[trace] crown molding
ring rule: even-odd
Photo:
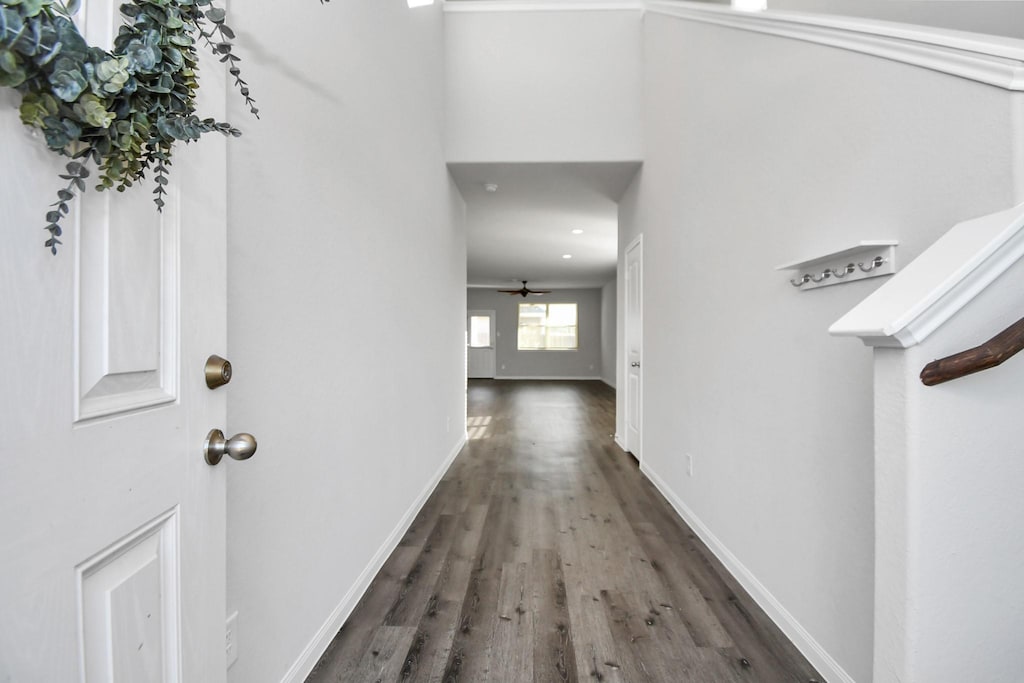
[[[632,10],[639,11],[643,9],[643,0],[604,2],[585,2],[533,0],[458,0],[454,1],[446,0],[443,4],[444,12],[456,13],[469,12],[473,13],[490,12],[536,12],[565,11],[615,11]]]
[[[1008,38],[945,29],[850,17],[779,11],[745,12],[722,6],[682,1],[646,0],[644,6],[646,12],[692,21],[804,41],[852,51],[929,69],[1013,91],[1024,91],[1024,41]]]
[[[1024,203],[1011,209],[962,222],[956,225],[913,261],[829,328],[829,333],[836,336],[858,336],[869,346],[909,347],[920,343],[968,304],[995,280],[1024,256]]]

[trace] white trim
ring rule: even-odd
[[[495,380],[531,381],[603,381],[603,378],[596,376],[496,376]]]
[[[1016,207],[957,224],[899,273],[832,325],[828,333],[837,336],[858,336],[868,345],[906,348],[921,342],[965,306],[1024,255],[1024,203]]]
[[[181,579],[180,574],[181,558],[180,504],[175,506],[86,560],[75,567],[75,587],[77,611],[77,621],[78,663],[81,683],[86,683],[90,672],[86,640],[86,596],[85,583],[89,578],[124,556],[133,549],[151,538],[156,537],[160,570],[161,605],[162,611],[163,680],[174,683],[180,683],[183,657]]]
[[[938,28],[841,16],[830,16],[779,11],[742,12],[714,5],[681,1],[645,0],[645,11],[692,21],[789,38],[848,50],[925,68],[1014,91],[1024,90],[1024,41],[1013,39]]]
[[[697,516],[648,465],[641,463],[640,470],[662,494],[675,510],[772,620],[825,679],[831,683],[855,683],[855,681],[756,577],[711,531]]]
[[[281,683],[303,683],[354,609],[374,579],[411,525],[418,514],[468,440],[468,434],[464,431],[459,440],[434,475],[360,575],[356,582],[345,595],[281,680]]]
[[[622,357],[624,373],[623,403],[625,407],[623,430],[623,450],[633,454],[642,464],[643,452],[643,409],[644,365],[645,361],[644,346],[644,237],[642,233],[630,241],[623,253],[624,272],[623,277],[625,285],[622,315],[624,326]],[[629,400],[630,358],[629,354],[630,340],[629,297],[630,290],[629,263],[630,253],[637,248],[640,268],[639,303],[640,366],[637,372],[640,389],[637,396],[639,423],[637,427],[637,444],[629,443],[629,421],[630,409]]]
[[[1024,95],[1018,94],[1010,97],[1011,117],[1013,124],[1011,141],[1012,147],[1012,174],[1013,203],[1018,204],[1024,202]]]
[[[613,11],[634,10],[639,11],[643,9],[643,4],[641,0],[609,2],[586,2],[530,0],[460,0],[456,2],[443,2],[443,8],[445,12],[459,13],[504,12],[537,12],[560,11]]]
[[[159,367],[127,373],[109,374],[106,361],[96,362],[109,353],[107,307],[100,313],[89,308],[90,302],[83,300],[83,285],[85,280],[109,296],[109,243],[111,231],[117,227],[112,225],[110,207],[113,195],[83,198],[74,214],[75,238],[74,317],[74,423],[78,425],[102,417],[115,417],[176,402],[179,396],[181,355],[180,333],[181,319],[180,302],[181,276],[181,192],[172,183],[168,188],[165,207],[156,219],[159,245],[159,295]],[[82,219],[90,209],[101,217],[91,223]]]
[[[618,445],[620,449],[624,452],[629,452],[625,445],[624,441],[618,433],[616,433],[613,438],[616,445]]]

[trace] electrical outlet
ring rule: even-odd
[[[236,611],[226,619],[225,643],[226,663],[228,669],[236,662],[238,657],[237,626],[238,612]]]
[[[691,477],[693,476],[693,458],[692,454],[687,453],[686,455],[687,475]]]

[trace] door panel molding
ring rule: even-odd
[[[132,683],[143,680],[158,683],[181,683],[180,662],[181,652],[179,583],[178,510],[174,507],[76,567],[81,679],[83,683]]]
[[[179,329],[180,193],[176,183],[170,183],[163,213],[156,212],[151,193],[136,187],[127,192],[83,192],[77,201],[74,224],[76,246],[74,328],[75,385],[74,422],[148,408],[178,400]],[[90,43],[110,50],[122,20],[117,0],[88,0],[75,18]]]
[[[180,192],[172,185],[165,197],[167,203],[162,213],[157,213],[147,193],[124,193],[111,198],[110,193],[89,193],[82,197],[75,223],[77,254],[75,281],[75,422],[128,412],[178,400],[179,334]]]

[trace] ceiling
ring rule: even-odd
[[[449,164],[449,169],[467,205],[467,282],[469,287],[506,287],[521,280],[528,280],[530,288],[586,288],[603,286],[615,276],[617,256],[617,204],[639,167],[639,162],[614,162],[610,163]],[[498,185],[493,193],[485,188],[488,184]],[[573,229],[583,230],[583,234],[572,234]],[[563,254],[572,254],[572,259],[563,259]]]

